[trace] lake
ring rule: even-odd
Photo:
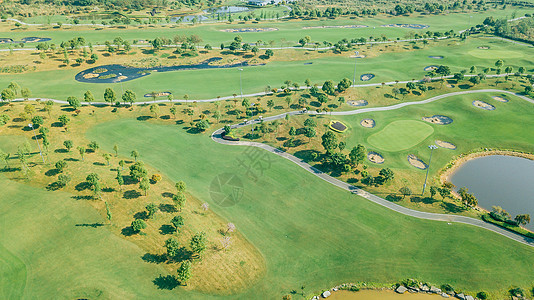
[[[458,188],[467,187],[470,193],[474,194],[478,200],[479,206],[491,211],[492,206],[500,206],[510,213],[514,217],[518,214],[529,214],[534,218],[534,196],[532,193],[534,174],[534,161],[524,158],[511,156],[495,155],[477,158],[469,161],[458,168],[453,174],[450,181]],[[534,221],[524,227],[534,230]]]

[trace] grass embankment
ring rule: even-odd
[[[82,97],[85,90],[91,90],[98,101],[102,101],[102,96],[106,88],[111,87],[117,92],[130,89],[136,93],[139,99],[143,99],[142,95],[155,91],[170,91],[177,100],[187,94],[190,99],[207,99],[236,94],[240,94],[240,73],[237,68],[183,71],[156,73],[134,80],[121,83],[93,84],[77,82],[74,77],[77,73],[96,64],[89,65],[85,64],[79,67],[18,74],[15,79],[22,87],[29,87],[35,96],[65,99],[70,96]],[[377,83],[400,80],[422,79],[427,73],[424,69],[427,65],[448,65],[453,73],[476,66],[480,73],[483,68],[495,66],[495,57],[481,58],[464,54],[483,45],[490,45],[489,53],[505,49],[519,53],[521,57],[505,59],[505,66],[512,66],[515,72],[519,67],[527,67],[533,63],[528,59],[528,48],[502,41],[478,38],[463,42],[452,40],[431,43],[425,47],[419,42],[419,50],[415,50],[409,45],[388,45],[388,50],[383,47],[365,46],[361,52],[370,57],[357,60],[357,79],[361,74],[372,73],[377,76],[369,81],[363,82],[358,80],[357,84],[368,83]],[[326,80],[333,80],[337,83],[343,78],[352,78],[354,70],[354,58],[350,58],[351,52],[335,55],[318,56],[314,51],[309,51],[314,59],[307,59],[307,52],[291,51],[283,55],[283,60],[267,60],[266,65],[244,67],[242,73],[242,85],[244,94],[263,92],[267,86],[279,88],[287,80],[303,85],[306,78],[315,84],[321,84]],[[14,79],[13,74],[0,75],[0,86],[6,86]],[[157,58],[166,62],[172,55],[171,50],[167,50],[167,58]],[[434,55],[444,55],[444,59],[438,60],[427,57]],[[2,53],[2,57],[6,62],[11,59],[9,53]],[[116,61],[129,61],[119,55]],[[111,57],[98,63],[113,62]],[[220,56],[219,52],[215,50],[209,54]],[[148,54],[147,58],[154,57]],[[232,57],[238,59],[242,56]],[[376,49],[384,50],[375,52]]]
[[[519,226],[509,224],[495,219],[489,214],[484,214],[483,216],[482,214],[482,219],[487,222],[495,224],[508,230],[519,234],[530,238],[534,238],[534,233]]]

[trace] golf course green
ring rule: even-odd
[[[409,120],[398,120],[400,121],[395,121],[389,124],[380,131],[368,137],[367,142],[378,149],[392,152],[409,149],[415,146],[424,140],[434,132],[434,128],[431,126],[421,121]]]

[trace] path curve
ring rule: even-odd
[[[460,223],[471,225],[486,229],[529,246],[534,247],[534,239],[526,237],[478,219],[463,216],[424,212],[411,209],[386,200],[347,183],[330,176],[300,159],[288,153],[268,145],[256,142],[242,141],[229,141],[222,139],[223,128],[214,131],[211,136],[212,140],[221,144],[237,146],[250,146],[260,148],[287,159],[309,172],[327,182],[371,201],[382,206],[402,214],[421,219]],[[453,96],[476,93],[495,92],[510,94],[534,104],[534,100],[522,95],[509,91],[493,89],[483,89],[483,90],[455,92],[437,96],[418,102],[409,102],[383,107],[367,108],[341,112],[332,112],[331,115],[352,115],[376,111],[388,111],[402,108],[407,106],[425,104],[449,97]],[[286,115],[315,115],[326,114],[313,111],[308,112],[298,111],[294,111],[274,116],[264,118],[263,121],[270,121],[285,118]],[[253,121],[231,125],[231,128],[238,128],[260,123],[259,119]]]

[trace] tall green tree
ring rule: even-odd
[[[191,267],[191,263],[188,259],[181,264],[177,271],[177,278],[180,283],[184,285],[187,285],[187,283],[190,279],[192,276]]]
[[[116,103],[116,95],[112,88],[106,88],[106,89],[104,93],[104,98],[105,102],[109,102],[111,106],[115,101]]]

